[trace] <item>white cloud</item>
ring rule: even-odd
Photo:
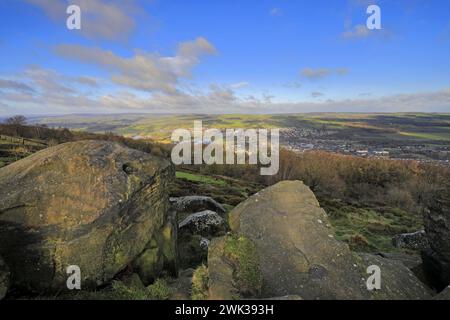
[[[141,11],[136,5],[134,0],[123,1],[117,0],[27,0],[26,1],[31,4],[40,7],[51,19],[60,23],[67,19],[66,9],[68,5],[77,5],[80,7],[82,16],[82,27],[80,32],[87,37],[95,39],[124,40],[128,38],[131,33],[135,28],[135,22],[133,16]]]
[[[28,85],[22,82],[16,81],[15,80],[3,79],[0,78],[0,89],[4,89],[9,90],[24,92],[32,92],[35,90]]]
[[[199,63],[202,56],[215,54],[217,49],[205,39],[200,37],[193,41],[189,41],[180,43],[175,56],[163,57],[159,55],[140,51],[136,51],[134,56],[130,58],[124,58],[117,55],[112,52],[97,48],[86,47],[79,45],[58,45],[55,50],[57,54],[63,57],[74,59],[79,61],[96,65],[107,70],[112,74],[111,79],[114,83],[129,87],[134,89],[148,91],[148,92],[159,91],[173,93],[177,91],[177,85],[180,78],[187,78],[191,76],[192,69]]]
[[[400,94],[378,98],[372,98],[367,96],[356,99],[302,101],[286,103],[273,101],[274,96],[269,94],[254,95],[243,98],[236,95],[231,87],[220,85],[211,85],[207,92],[188,93],[177,91],[169,93],[160,91],[143,95],[125,90],[115,91],[110,89],[104,90],[94,87],[94,93],[88,93],[78,86],[70,84],[76,83],[76,77],[67,77],[50,70],[42,69],[41,70],[27,71],[20,74],[22,78],[20,82],[28,85],[33,91],[14,91],[0,92],[0,105],[5,112],[9,110],[13,113],[66,113],[89,112],[103,113],[118,112],[188,113],[280,113],[323,112],[416,112],[424,111],[431,112],[450,112],[450,88],[432,92]],[[54,90],[55,84],[50,82],[49,77],[70,90]],[[323,97],[323,93],[317,91],[311,94],[316,97]]]

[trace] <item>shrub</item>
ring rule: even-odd
[[[154,283],[146,288],[151,300],[168,300],[170,297],[172,293],[165,279],[157,279]]]

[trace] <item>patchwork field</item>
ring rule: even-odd
[[[99,133],[110,131],[130,137],[138,136],[166,142],[170,140],[171,133],[174,129],[181,128],[189,129],[193,127],[193,120],[202,120],[204,128],[216,128],[220,129],[229,128],[297,128],[321,130],[331,130],[335,136],[351,138],[369,137],[375,140],[380,139],[450,141],[450,114],[371,114],[322,113],[318,114],[294,114],[272,115],[172,115],[138,114],[103,115],[75,115],[48,117],[41,117],[30,119],[34,123],[46,124],[52,127],[66,127],[70,129],[83,130]]]

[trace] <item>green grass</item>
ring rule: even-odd
[[[450,141],[450,130],[447,132],[432,132],[428,133],[424,132],[400,132],[400,134],[405,136],[423,140],[428,140],[432,141],[436,140],[441,141]]]
[[[212,197],[217,201],[222,204],[228,209],[232,208],[263,188],[263,186],[258,184],[239,179],[235,179],[228,177],[214,175],[210,175],[191,172],[177,171],[176,175],[177,179],[171,185],[170,196],[177,197],[195,195],[200,195]]]
[[[41,149],[46,148],[41,141],[35,140],[24,140],[24,141],[20,138],[6,136],[2,135],[3,139],[0,139],[0,168],[10,164],[11,163],[21,159],[28,156]]]
[[[409,212],[396,208],[371,208],[357,207],[338,201],[331,201],[321,198],[320,203],[330,217],[330,221],[335,231],[337,238],[348,243],[352,250],[358,251],[375,252],[394,252],[399,250],[392,245],[392,237],[397,234],[410,232],[414,232],[422,228],[422,219],[420,215]]]
[[[222,186],[226,185],[226,181],[212,177],[199,174],[190,173],[186,172],[178,171],[176,173],[176,178],[180,179],[184,179],[192,182],[196,182],[206,184],[211,184],[215,185]]]

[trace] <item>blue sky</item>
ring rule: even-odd
[[[282,0],[203,0],[153,0],[3,0],[0,5],[0,113],[5,114],[38,114],[134,112],[268,113],[291,112],[377,112],[419,111],[450,112],[450,2],[445,0]],[[82,13],[82,30],[66,29],[66,7],[70,4],[78,4]],[[382,31],[366,29],[367,6],[377,4],[381,10]]]

